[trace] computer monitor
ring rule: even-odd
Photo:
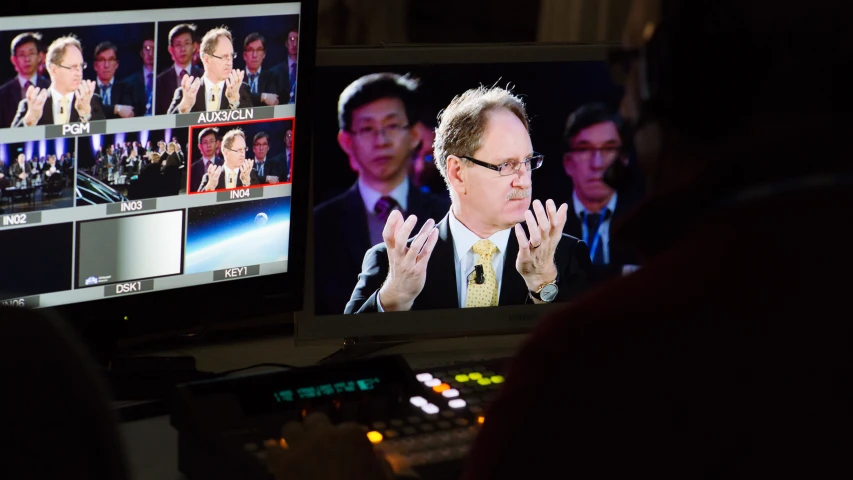
[[[102,320],[116,321],[123,335],[161,335],[224,323],[235,324],[260,316],[290,313],[302,307],[308,178],[308,156],[317,6],[315,1],[186,2],[180,0],[160,9],[149,3],[95,8],[91,3],[21,5],[22,15],[0,18],[0,43],[10,49],[10,61],[0,62],[0,281],[0,300],[3,305],[57,309],[76,324]]]
[[[406,198],[396,203],[406,214],[419,213],[440,222],[449,212],[449,190],[435,165],[432,146],[438,115],[454,97],[472,88],[497,86],[511,91],[525,101],[533,149],[545,157],[542,166],[532,172],[532,198],[568,204],[568,219],[564,232],[595,246],[597,252],[610,258],[589,258],[589,283],[634,269],[638,261],[625,257],[615,248],[605,249],[578,215],[579,198],[590,189],[607,189],[601,181],[601,156],[616,156],[632,173],[637,171],[630,144],[617,114],[623,88],[612,80],[605,45],[524,44],[520,45],[393,46],[372,48],[334,48],[318,50],[314,128],[313,227],[309,243],[308,292],[305,311],[297,315],[297,339],[301,342],[353,340],[359,342],[528,331],[543,312],[557,305],[534,305],[522,283],[515,282],[522,291],[506,295],[502,285],[498,307],[462,309],[455,280],[468,271],[452,275],[454,252],[447,248],[442,260],[430,258],[424,288],[437,308],[415,301],[416,309],[404,312],[343,314],[358,281],[366,251],[381,240],[382,221],[369,208],[381,194]],[[569,117],[574,111],[589,124],[605,123],[613,137],[606,144],[569,147],[568,142],[579,142],[581,137],[564,138]],[[636,177],[631,189],[610,197],[617,204],[614,217],[622,216],[641,199],[641,179]],[[587,154],[594,156],[598,172],[584,172],[569,165]],[[354,86],[355,80],[383,72],[404,76],[393,81],[366,81]],[[366,134],[373,134],[372,141],[362,143],[354,112],[364,112]],[[514,274],[515,257],[504,257],[503,283]],[[451,275],[430,275],[433,261],[445,261]],[[372,263],[365,273],[375,274],[382,267]],[[356,312],[365,302],[364,296],[349,309]],[[578,178],[578,196],[574,192],[572,174]],[[612,222],[599,221],[603,232]]]

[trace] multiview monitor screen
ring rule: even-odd
[[[610,227],[642,200],[642,179],[635,175],[633,184],[617,192],[603,181],[604,171],[615,162],[637,171],[628,136],[617,112],[623,89],[612,81],[602,47],[528,45],[524,46],[389,48],[319,52],[317,76],[319,95],[315,104],[313,203],[313,314],[300,319],[299,332],[302,339],[397,336],[527,329],[542,310],[532,293],[551,295],[549,304],[570,302],[600,280],[634,271],[639,263],[634,253],[609,241]],[[552,279],[534,278],[529,269],[530,256],[538,254],[528,219],[542,220],[537,204],[547,207],[549,199],[565,209],[564,236],[554,239]],[[435,222],[435,245],[418,278],[414,257],[424,253],[417,239],[401,249],[395,245],[417,236],[428,220]],[[557,292],[536,291],[554,280]],[[478,247],[486,239],[493,249]],[[401,223],[413,215],[410,226]]]
[[[250,4],[34,15],[0,18],[0,43],[11,51],[8,61],[0,62],[0,244],[5,252],[0,263],[0,303],[35,308],[62,306],[292,272],[288,260],[292,255],[291,201],[300,180],[293,175],[294,165],[307,160],[293,148],[308,131],[296,119],[303,2]],[[308,26],[305,34],[312,36],[316,27]]]

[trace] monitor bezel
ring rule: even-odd
[[[209,330],[238,330],[279,323],[289,325],[293,320],[293,312],[303,309],[305,268],[306,229],[298,227],[306,225],[310,203],[308,198],[311,171],[306,153],[305,161],[293,163],[291,194],[291,225],[287,272],[250,278],[185,287],[49,307],[70,321],[77,329],[109,328],[109,335],[121,341],[140,339],[150,341],[182,334],[195,334]],[[300,35],[299,56],[300,66],[297,73],[300,99],[308,99],[295,103],[295,115],[303,126],[304,133],[294,135],[294,151],[311,152],[310,130],[312,110],[311,101],[316,49],[318,0],[250,0],[248,4],[300,3]],[[84,13],[103,13],[187,8],[232,6],[239,10],[239,5],[221,0],[207,0],[200,6],[198,2],[154,0],[143,5],[96,1],[84,4],[68,3],[39,4],[25,3],[14,5],[3,16],[8,20],[20,16]]]
[[[330,344],[339,343],[345,339],[363,344],[407,341],[480,335],[499,335],[528,333],[542,315],[566,304],[504,306],[469,309],[442,309],[358,315],[314,315],[314,234],[313,215],[310,215],[308,240],[306,252],[307,260],[304,309],[296,314],[295,337],[298,345]],[[371,47],[330,47],[317,49],[317,74],[322,75],[322,67],[361,66],[388,66],[444,64],[497,63],[526,63],[606,61],[611,44],[528,43],[502,44],[390,45]],[[312,181],[309,197],[313,209],[314,186]]]

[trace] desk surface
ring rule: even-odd
[[[337,345],[296,346],[292,337],[284,337],[243,342],[227,345],[202,346],[178,351],[160,352],[164,355],[193,355],[196,359],[198,369],[206,371],[224,371],[262,363],[281,363],[299,366],[305,366],[314,364],[337,350]],[[134,480],[186,480],[177,467],[177,432],[169,425],[169,416],[160,416],[122,423],[121,428]],[[415,369],[458,361],[473,361],[512,356],[525,335],[508,335],[503,336],[469,337],[421,341],[398,345],[375,353],[374,355],[391,354],[403,354]]]

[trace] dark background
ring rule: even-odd
[[[157,57],[156,71],[160,73],[170,67],[174,63],[168,50],[169,44],[168,38],[169,32],[174,26],[183,23],[191,23],[196,25],[196,40],[200,42],[205,33],[214,28],[224,26],[228,28],[232,34],[234,51],[238,54],[234,62],[234,68],[244,70],[246,66],[242,56],[244,39],[249,33],[258,32],[265,37],[265,43],[266,55],[262,65],[267,69],[271,68],[287,58],[286,38],[288,29],[299,27],[299,15],[283,15],[281,16],[211,19],[195,21],[190,19],[178,22],[158,22]]]
[[[7,254],[3,255],[2,264],[3,275],[0,275],[0,298],[5,299],[72,289],[72,257],[73,223],[63,223],[43,226],[0,230],[0,245],[4,245]]]
[[[318,67],[315,80],[319,94],[315,95],[314,138],[315,159],[314,188],[314,201],[316,205],[343,192],[356,181],[358,175],[350,169],[347,157],[337,143],[337,103],[339,93],[351,82],[364,75],[377,72],[411,73],[421,80],[421,97],[425,106],[419,116],[435,123],[436,116],[441,109],[447,106],[454,96],[481,85],[514,86],[513,91],[525,101],[531,128],[531,136],[534,150],[545,156],[544,165],[533,173],[533,197],[544,200],[550,198],[559,203],[571,201],[571,184],[562,167],[563,144],[561,139],[566,120],[571,112],[583,104],[592,101],[603,101],[616,110],[623,91],[611,81],[608,67],[602,62],[564,62],[551,63],[466,64],[442,65],[348,67]]]
[[[119,60],[119,64],[116,74],[116,80],[122,80],[141,69],[143,64],[140,54],[141,46],[147,35],[153,36],[154,28],[154,23],[105,25],[82,27],[57,28],[0,32],[0,45],[4,46],[6,52],[11,52],[11,42],[18,34],[28,31],[40,32],[43,36],[42,41],[45,49],[57,38],[73,33],[82,43],[84,60],[88,65],[83,78],[93,80],[97,77],[94,68],[94,48],[103,41],[111,41],[118,49],[117,56]],[[4,56],[5,61],[0,61],[0,80],[4,83],[17,74],[9,58]]]

